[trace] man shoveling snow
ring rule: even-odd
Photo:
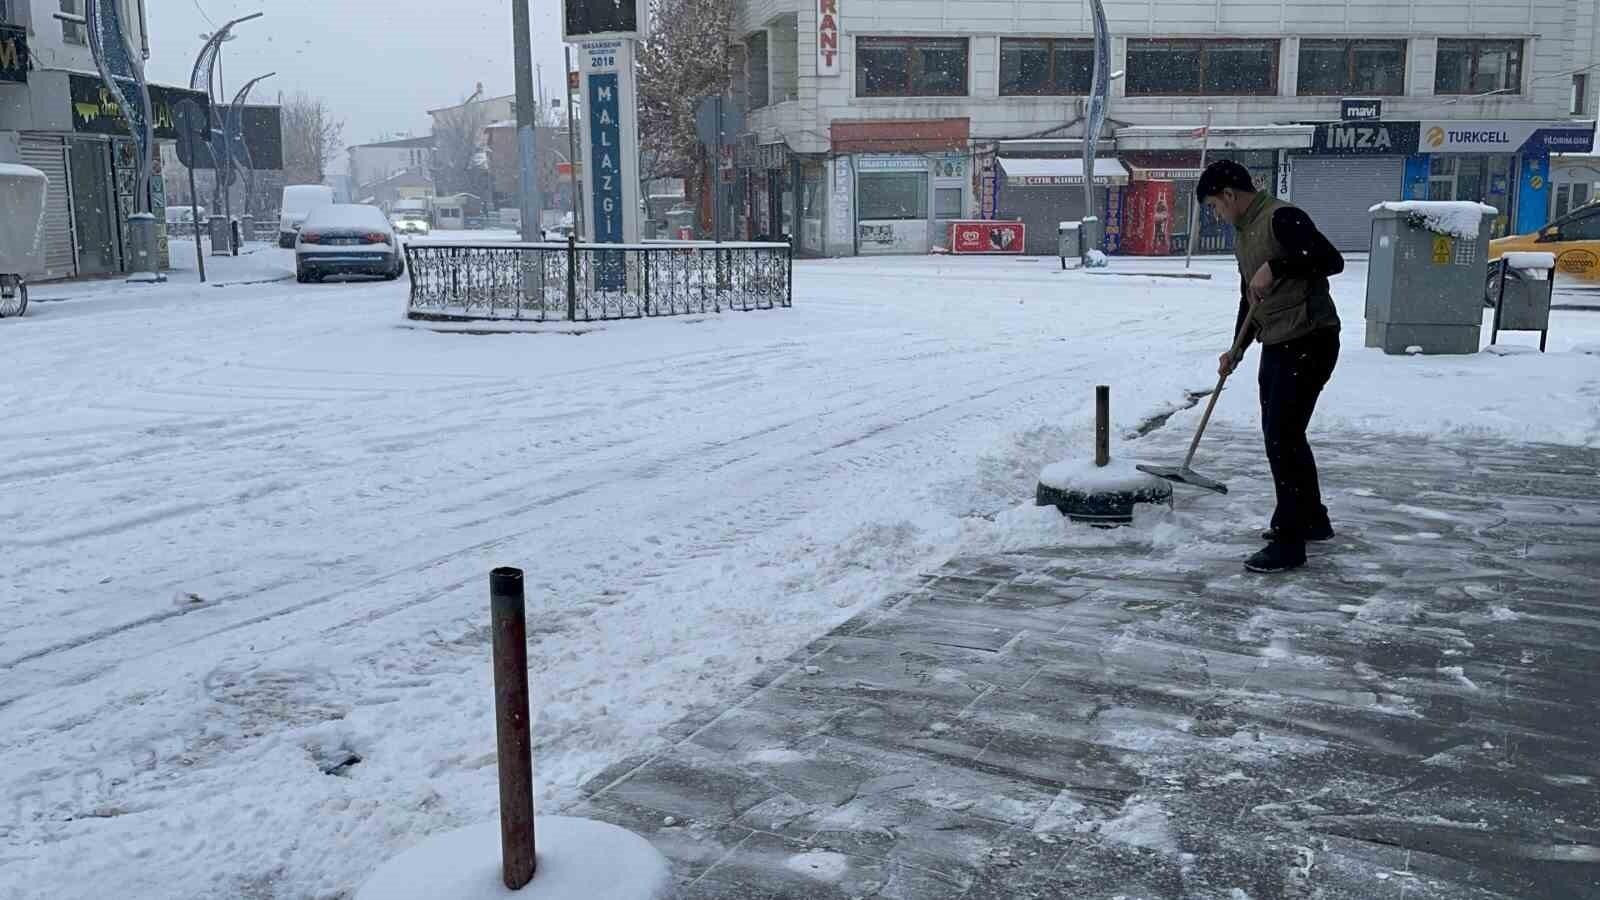
[[[1265,446],[1274,481],[1277,504],[1264,538],[1270,543],[1244,563],[1255,572],[1283,572],[1305,565],[1305,542],[1326,540],[1334,536],[1327,510],[1322,502],[1316,463],[1305,434],[1319,395],[1331,376],[1339,354],[1340,321],[1329,291],[1328,278],[1343,271],[1344,259],[1302,210],[1255,190],[1249,171],[1235,161],[1223,160],[1208,166],[1198,183],[1197,196],[1218,219],[1236,227],[1236,254],[1241,275],[1241,297],[1235,334],[1249,334],[1219,359],[1219,375],[1228,375],[1241,363],[1244,349],[1258,339],[1262,344],[1259,383]]]

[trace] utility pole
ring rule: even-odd
[[[574,214],[573,223],[573,234],[583,234],[582,221],[582,203],[578,172],[579,160],[576,149],[578,140],[573,99],[572,78],[574,73],[571,60],[571,47],[569,43],[564,49],[566,76],[566,102],[569,131],[569,169],[572,205]]]
[[[521,239],[525,242],[535,242],[541,237],[536,154],[537,97],[534,92],[534,76],[531,44],[529,0],[512,0],[517,126],[520,172]]]

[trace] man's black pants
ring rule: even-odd
[[[1335,369],[1339,352],[1339,330],[1328,327],[1304,337],[1263,347],[1259,373],[1260,398],[1266,451],[1275,484],[1277,505],[1270,523],[1284,541],[1302,541],[1308,529],[1328,525],[1328,512],[1322,501],[1315,458],[1305,434],[1321,392]]]

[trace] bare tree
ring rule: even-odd
[[[733,0],[651,0],[654,31],[638,53],[640,134],[649,135],[646,178],[681,177],[693,181],[705,157],[695,130],[695,111],[700,99],[727,90],[731,80],[729,44],[735,5]]]
[[[490,184],[485,148],[486,140],[485,129],[490,124],[488,106],[478,101],[484,89],[480,86],[463,104],[435,113],[433,124],[434,150],[433,154],[435,183],[442,194],[468,192],[488,198],[486,187]]]
[[[284,146],[284,167],[286,184],[320,184],[324,182],[328,166],[342,141],[344,122],[334,118],[324,101],[301,90],[288,98],[282,106],[282,135]]]

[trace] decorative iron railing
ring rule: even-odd
[[[491,242],[465,243],[421,240],[405,244],[411,287],[407,316],[413,319],[453,321],[586,321],[785,308],[792,306],[792,245],[788,243],[703,243],[669,242],[641,244],[533,243]]]

